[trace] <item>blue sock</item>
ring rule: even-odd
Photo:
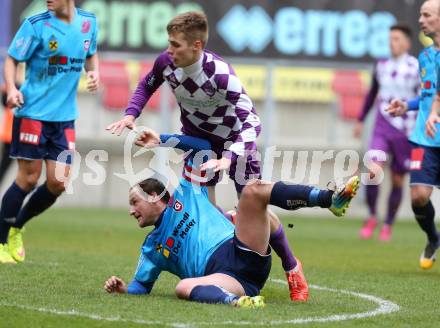
[[[317,206],[325,208],[330,208],[333,192],[334,191],[326,190],[321,190],[314,187],[303,185],[289,185],[280,181],[275,183],[272,190],[270,198],[270,204],[289,210],[295,210],[304,207],[312,207]]]
[[[429,243],[437,245],[439,242],[439,237],[436,228],[434,220],[435,214],[435,210],[430,200],[425,206],[421,207],[417,207],[413,205],[412,206],[413,211],[415,215],[416,220],[421,228],[426,234],[428,238]]]
[[[0,244],[4,244],[7,243],[9,231],[11,226],[16,220],[17,215],[19,212],[24,200],[26,196],[29,192],[24,191],[14,182],[9,188],[4,195],[2,200],[0,212]]]
[[[14,224],[12,224],[13,227],[21,229],[30,219],[40,214],[45,210],[55,203],[55,202],[58,197],[59,196],[55,195],[48,190],[46,183],[45,183],[39,187],[35,191],[30,197],[26,204],[18,213],[17,218]]]
[[[213,285],[199,285],[195,287],[191,291],[189,299],[192,301],[203,303],[222,304],[229,304],[233,301],[238,299],[239,297],[231,293],[220,287]]]

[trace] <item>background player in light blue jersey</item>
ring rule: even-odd
[[[74,0],[47,0],[48,11],[25,19],[10,45],[5,63],[4,74],[8,94],[7,99],[9,106],[15,107],[13,133],[10,156],[18,159],[18,171],[16,179],[3,196],[0,212],[0,263],[8,263],[23,262],[25,255],[22,239],[22,229],[25,223],[51,206],[64,190],[65,182],[68,177],[75,143],[74,121],[78,116],[76,100],[76,92],[81,73],[84,67],[87,72],[89,91],[96,91],[98,87],[97,26],[95,15],[75,8]],[[26,62],[26,73],[25,80],[19,91],[15,86],[16,69],[19,62]],[[26,204],[22,206],[25,198],[35,187],[41,174],[44,160],[46,167],[46,182],[33,192]],[[57,170],[64,173],[63,180],[56,176]]]
[[[433,45],[422,50],[419,56],[419,68],[422,85],[420,97],[407,103],[397,100],[393,100],[388,111],[393,115],[404,115],[407,110],[418,110],[416,126],[409,138],[412,144],[412,149],[410,167],[410,179],[412,208],[419,226],[426,233],[428,241],[420,257],[420,268],[429,269],[434,265],[436,251],[440,245],[440,238],[434,222],[435,211],[430,198],[434,187],[440,187],[440,135],[432,130],[435,125],[435,116],[430,114],[435,94],[439,92],[438,72],[440,61],[438,49],[440,49],[440,5],[438,0],[429,0],[424,2],[421,8],[419,22],[423,33],[434,41]],[[440,98],[436,102],[440,103]]]
[[[198,171],[204,154],[210,143],[198,138],[174,135],[180,140],[176,147],[185,150],[193,150],[187,162],[179,185],[171,198],[165,187],[158,179],[152,178],[145,180],[131,188],[129,193],[130,213],[137,221],[141,228],[154,225],[154,229],[147,236],[142,246],[139,262],[134,278],[128,286],[120,278],[113,276],[106,281],[104,287],[108,293],[149,294],[162,271],[168,271],[182,279],[176,287],[176,293],[179,298],[206,303],[222,303],[240,306],[264,306],[263,300],[257,297],[269,275],[271,264],[269,240],[270,234],[270,220],[267,208],[269,204],[290,210],[306,207],[319,206],[328,209],[337,216],[343,216],[359,185],[359,177],[353,177],[335,192],[302,185],[288,185],[282,182],[273,183],[254,180],[244,188],[238,204],[238,211],[235,227],[209,200],[206,185],[209,179],[205,171]],[[148,147],[166,146],[170,136],[158,135],[152,130],[141,134],[135,144]]]

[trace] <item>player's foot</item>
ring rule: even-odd
[[[374,216],[370,216],[365,222],[361,229],[359,234],[361,239],[369,239],[371,238],[378,223],[378,221],[376,217]]]
[[[290,300],[297,302],[302,302],[307,301],[309,293],[308,292],[308,286],[307,282],[303,273],[302,266],[301,262],[297,258],[297,263],[296,267],[288,272],[286,272],[286,276],[289,288],[290,294]]]
[[[338,187],[337,188],[332,197],[332,203],[329,209],[334,215],[340,217],[345,215],[346,210],[349,206],[350,202],[355,195],[359,187],[360,180],[358,176],[353,176],[344,184]]]
[[[387,241],[391,240],[392,232],[392,226],[388,224],[384,224],[381,229],[379,235],[379,240],[383,241]]]
[[[242,296],[235,302],[234,306],[236,307],[247,308],[261,308],[265,306],[264,297],[262,296],[256,296],[252,297],[248,296]]]
[[[0,244],[0,263],[3,264],[16,264],[16,262],[13,258],[9,252],[8,244]]]
[[[420,261],[419,263],[421,268],[427,270],[432,268],[436,259],[436,252],[439,246],[440,245],[436,244],[428,243],[425,248],[420,257]]]
[[[18,262],[23,262],[25,259],[25,250],[23,244],[22,233],[24,232],[24,228],[20,229],[12,227],[10,228],[8,240],[9,251],[12,257]]]

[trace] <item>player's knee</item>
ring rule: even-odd
[[[47,187],[52,194],[58,195],[62,194],[65,190],[65,185],[64,181],[60,181],[55,179],[56,180],[47,180],[46,185],[47,183]]]
[[[423,191],[424,190],[416,189],[412,189],[411,192],[411,202],[413,206],[418,207],[422,207],[426,205],[429,201],[430,197],[430,194]]]
[[[193,287],[194,287],[192,283],[191,284],[189,279],[182,279],[177,285],[175,289],[176,296],[180,299],[189,299],[189,297]]]
[[[260,180],[252,180],[247,183],[247,184],[243,189],[241,193],[240,200],[249,200],[253,202],[257,201],[260,199],[264,199],[263,189],[260,183],[257,182]]]
[[[425,206],[428,202],[429,201],[429,197],[424,196],[426,195],[420,194],[416,194],[412,196],[412,200],[411,201],[413,206],[417,207],[421,207]]]
[[[17,184],[23,189],[29,191],[35,188],[38,182],[40,176],[41,175],[37,173],[33,173],[31,174],[22,174],[17,177]]]

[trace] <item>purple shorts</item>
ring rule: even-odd
[[[402,133],[387,134],[379,132],[374,130],[370,144],[369,151],[374,150],[379,150],[385,152],[389,157],[391,154],[391,163],[390,167],[393,172],[400,174],[404,174],[409,171],[409,167],[411,152],[411,146],[408,140],[406,135]],[[373,161],[378,162],[385,162],[372,154],[370,157]]]

